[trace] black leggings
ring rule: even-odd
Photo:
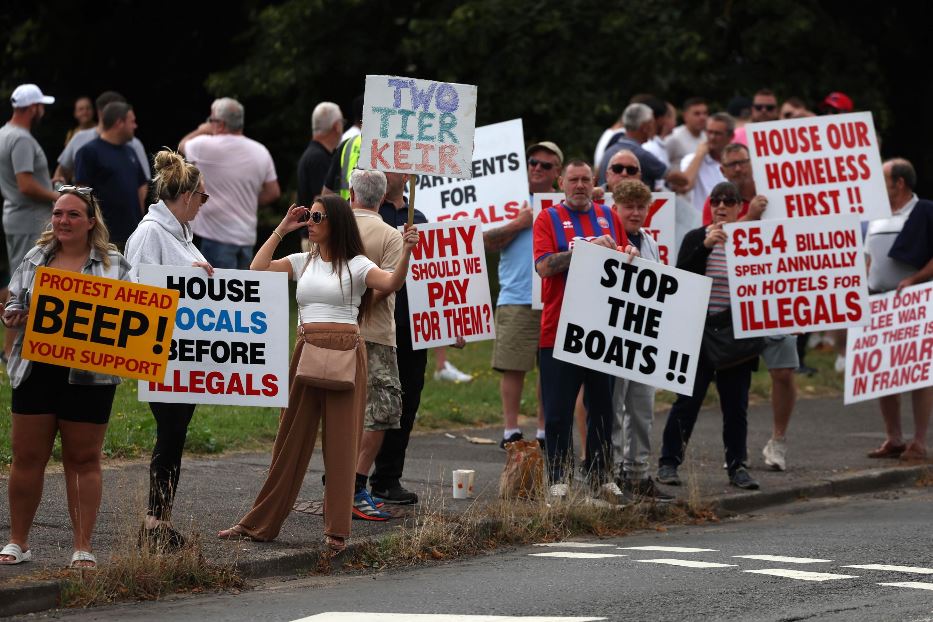
[[[157,436],[150,465],[150,485],[148,514],[159,520],[170,520],[174,496],[178,485],[182,454],[190,421],[196,408],[195,404],[166,403],[150,402],[150,408],[157,423]]]

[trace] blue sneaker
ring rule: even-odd
[[[374,521],[387,521],[392,517],[387,513],[383,512],[378,509],[375,502],[367,490],[363,489],[355,494],[352,510],[352,514],[354,519]]]

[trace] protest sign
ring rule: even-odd
[[[661,263],[668,265],[676,264],[677,249],[676,238],[676,194],[671,192],[652,192],[652,202],[649,207],[648,214],[642,226],[647,232],[658,244],[659,255]]]
[[[459,220],[419,225],[420,242],[413,248],[406,283],[409,306],[413,350],[453,344],[459,335],[469,342],[496,338],[480,220]]]
[[[553,354],[554,358],[598,371],[687,395],[692,393],[711,286],[710,278],[638,258],[628,263],[629,255],[591,243],[579,243],[574,248],[569,269]]]
[[[735,336],[742,338],[861,326],[869,322],[867,280],[859,220],[856,214],[819,217],[734,223],[723,226],[729,238],[725,245],[732,314]]]
[[[753,175],[758,192],[768,198],[769,202],[764,218],[794,218],[853,213],[866,220],[888,217],[890,213],[876,134],[870,112],[854,113],[755,123],[746,125]]]
[[[501,226],[516,217],[523,203],[528,202],[528,188],[527,169],[525,165],[523,132],[521,118],[482,127],[476,128],[472,165],[472,178],[467,180],[436,176],[419,175],[417,182],[418,207],[431,222],[464,219],[479,219],[486,230]]]
[[[178,297],[178,308],[174,318],[174,331],[165,379],[158,382],[139,382],[138,393],[140,401],[257,406],[286,406],[288,401],[289,315],[287,274],[281,273],[216,269],[210,278],[201,268],[168,266],[142,265],[139,269],[140,281],[172,290]]]
[[[472,160],[477,94],[476,86],[380,75],[366,75],[359,167],[387,172],[422,174],[469,179],[473,173]]]
[[[928,283],[905,288],[898,297],[894,291],[870,297],[871,320],[869,325],[849,330],[847,340],[844,403],[849,404],[932,386],[931,365],[933,358],[933,285]]]
[[[535,193],[532,198],[533,221],[536,221],[541,211],[547,208],[560,203],[564,198],[564,193]],[[533,252],[529,259],[532,264],[532,309],[537,310],[543,310],[542,289],[542,281],[535,268]]]
[[[130,378],[161,381],[165,374],[178,296],[177,292],[149,286],[62,270],[40,267],[36,273],[21,354],[28,360],[66,366],[71,368]]]

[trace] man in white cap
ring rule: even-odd
[[[0,130],[0,191],[4,197],[2,220],[11,275],[16,270],[28,250],[33,247],[50,219],[52,204],[59,196],[58,192],[53,191],[46,157],[40,145],[31,133],[44,115],[45,105],[54,103],[54,97],[44,95],[36,84],[22,84],[14,90],[11,97],[13,112],[12,118]],[[7,329],[5,336],[3,360],[8,356],[16,331]]]

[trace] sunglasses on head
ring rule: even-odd
[[[623,173],[623,171],[629,175],[634,175],[638,174],[640,170],[639,167],[635,166],[619,164],[612,164],[609,168],[613,173],[619,175]]]
[[[93,192],[93,188],[85,186],[67,185],[63,185],[59,187],[59,192],[76,194],[80,195],[84,197],[91,197]]]
[[[771,111],[775,110],[777,106],[774,104],[753,104],[753,108],[758,111]]]
[[[556,165],[553,163],[542,161],[535,158],[528,158],[528,164],[529,168],[533,168],[536,166],[540,166],[543,170],[548,171],[552,170]]]
[[[738,203],[738,199],[732,197],[728,197],[721,196],[717,197],[710,197],[710,206],[714,207],[720,204],[728,208],[735,207]]]

